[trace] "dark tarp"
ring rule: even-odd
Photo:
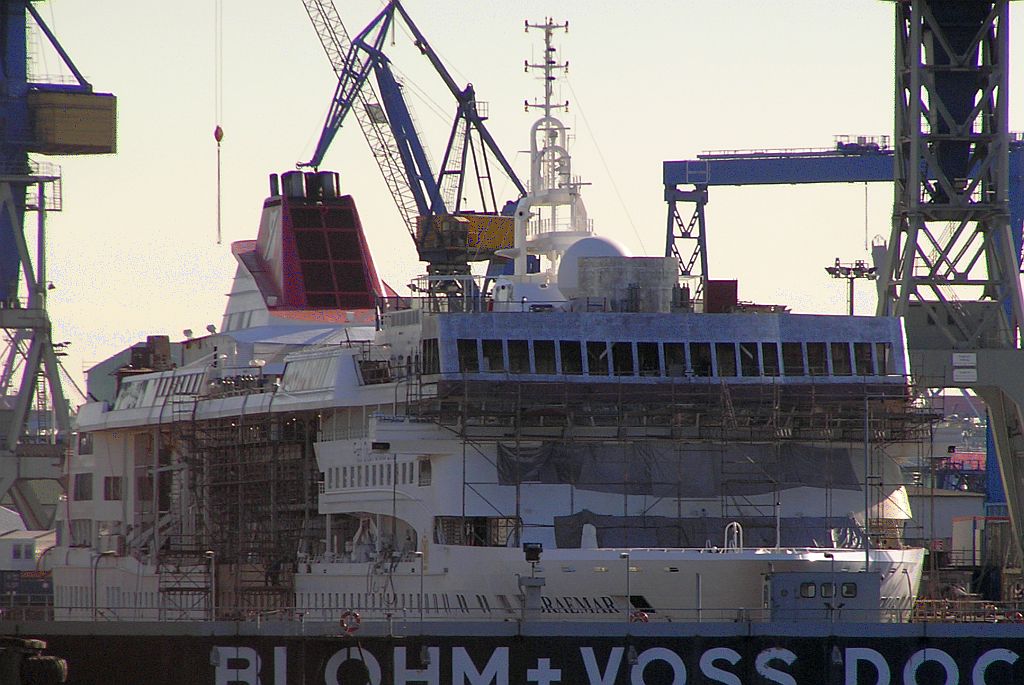
[[[776,520],[772,517],[736,517],[732,518],[710,517],[676,518],[660,516],[627,516],[601,515],[585,510],[569,516],[555,517],[555,539],[559,548],[580,548],[583,528],[586,524],[594,525],[597,535],[597,546],[603,548],[637,547],[648,548],[704,547],[725,545],[725,528],[731,522],[736,521],[742,526],[744,547],[774,547],[776,540]],[[861,528],[853,519],[846,517],[782,517],[781,522],[781,547],[859,548],[862,544]]]
[[[639,442],[627,443],[565,443],[552,441],[523,443],[498,443],[498,483],[505,485],[527,482],[575,485],[578,489],[610,493],[689,498],[728,495],[756,495],[800,486],[854,490],[860,487],[852,467],[850,448],[797,444],[770,445],[737,443],[719,444]]]

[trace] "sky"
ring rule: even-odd
[[[71,341],[64,366],[81,386],[85,368],[154,333],[181,339],[183,330],[219,325],[235,268],[230,242],[255,238],[268,174],[287,171],[311,156],[337,81],[300,0],[90,0],[49,0],[36,6],[75,63],[98,92],[114,93],[118,103],[118,151],[115,155],[46,158],[63,166],[63,211],[48,218],[50,309],[56,341]],[[879,0],[747,0],[711,3],[699,0],[617,0],[506,1],[406,0],[404,5],[460,84],[473,82],[479,100],[489,103],[489,129],[521,177],[528,177],[528,129],[538,114],[524,111],[523,101],[541,96],[541,83],[522,66],[540,53],[542,34],[524,32],[523,21],[569,21],[570,31],[555,38],[560,57],[571,62],[559,93],[571,106],[562,119],[573,129],[573,171],[591,184],[583,194],[597,233],[614,238],[635,255],[663,255],[667,209],[663,198],[662,161],[690,159],[705,150],[829,147],[835,134],[890,134],[893,127],[893,3]],[[712,188],[707,209],[708,273],[714,278],[736,278],[741,300],[789,305],[796,312],[844,313],[847,283],[827,278],[825,265],[868,258],[864,243],[876,235],[888,237],[892,203],[891,184]],[[321,168],[339,171],[343,192],[353,194],[381,277],[399,290],[421,271],[413,246],[354,120],[339,133]],[[441,159],[455,103],[404,32],[398,31],[387,52],[412,91],[411,103],[434,161]],[[335,0],[351,33],[365,26],[381,8],[379,0]],[[53,54],[41,46],[34,54],[33,75],[38,79],[63,72]],[[217,150],[212,131],[221,124],[221,244],[217,244]],[[861,282],[856,297],[856,313],[874,313],[874,287]],[[1011,129],[1024,129],[1023,95],[1011,101]],[[1024,41],[1013,41],[1011,64],[1024,64]],[[1024,88],[1020,71],[1011,71],[1011,90]],[[498,190],[512,199],[511,185]]]

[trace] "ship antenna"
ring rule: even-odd
[[[524,109],[538,108],[543,109],[544,117],[550,117],[552,113],[557,110],[567,111],[569,103],[567,99],[564,103],[556,104],[552,103],[554,81],[557,79],[556,72],[567,73],[569,65],[567,61],[559,64],[555,57],[556,49],[553,44],[553,34],[555,30],[563,30],[568,33],[569,21],[557,25],[551,18],[546,18],[543,24],[531,24],[529,21],[525,22],[525,30],[540,29],[544,31],[544,38],[545,48],[542,63],[538,64],[532,64],[528,61],[524,61],[524,71],[537,70],[543,71],[544,91],[544,97],[543,102],[534,102],[524,101]]]

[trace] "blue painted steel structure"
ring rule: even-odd
[[[0,174],[8,176],[24,176],[30,172],[28,153],[34,150],[35,143],[27,98],[30,90],[56,90],[92,92],[92,86],[85,80],[40,16],[28,0],[0,0],[0,34],[3,42],[1,78],[4,97],[0,98]],[[24,216],[25,184],[14,184],[12,191],[15,195],[16,216],[13,222],[7,213],[0,214],[0,301],[15,300],[19,293],[18,283],[21,264],[14,231],[20,231]],[[27,63],[27,43],[26,34],[30,16],[35,25],[39,27],[79,83],[71,85],[60,85],[30,82]]]
[[[447,207],[442,191],[447,176],[463,173],[461,167],[456,171],[449,169],[449,162],[454,163],[453,146],[461,122],[464,131],[474,130],[486,148],[494,157],[521,195],[526,195],[524,187],[487,130],[477,109],[473,87],[460,89],[411,18],[399,2],[393,0],[355,37],[340,69],[339,79],[328,115],[312,158],[299,166],[316,168],[320,165],[336,134],[347,116],[357,104],[360,92],[372,72],[379,89],[387,125],[393,134],[409,187],[420,215],[437,215],[458,211],[459,198],[453,207]],[[436,178],[415,127],[413,119],[383,48],[390,29],[396,19],[396,11],[413,34],[417,46],[427,57],[458,103],[458,108],[442,170]]]
[[[663,162],[663,179],[667,201],[679,192],[677,185],[691,185],[701,187],[716,186],[767,185],[821,183],[880,182],[892,183],[894,179],[894,153],[893,149],[864,145],[830,149],[762,151],[701,154],[694,160]],[[1010,143],[1009,162],[1009,203],[1010,219],[1018,256],[1021,252],[1024,233],[1024,138],[1018,133]]]

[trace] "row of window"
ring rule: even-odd
[[[34,551],[35,547],[34,543],[29,543],[25,544],[19,543],[15,543],[11,546],[12,552],[12,559],[16,560],[27,559],[25,560],[34,559],[35,555]]]
[[[91,501],[93,497],[93,473],[80,473],[74,475],[72,491],[72,500],[77,501]],[[121,501],[123,497],[123,478],[119,476],[105,476],[104,481],[104,491],[103,500],[108,501]]]
[[[157,382],[156,397],[163,397],[169,394],[176,395],[194,395],[198,393],[202,382],[203,373],[185,374],[184,375],[168,376],[161,377]]]
[[[493,373],[609,376],[724,377],[829,376],[884,376],[892,372],[890,343],[852,342],[634,342],[473,339],[457,339],[459,371],[463,373]]]
[[[836,592],[836,587],[834,583],[830,582],[825,582],[818,585],[813,582],[806,582],[801,584],[800,589],[800,597],[810,599],[820,596],[822,598],[831,598],[835,596]],[[850,582],[844,582],[839,585],[840,595],[843,598],[855,598],[857,595],[857,587],[856,583]]]
[[[408,485],[429,486],[431,482],[431,461],[425,458],[412,462],[366,464],[328,468],[326,472],[326,489],[370,487],[384,487],[396,485]]]

